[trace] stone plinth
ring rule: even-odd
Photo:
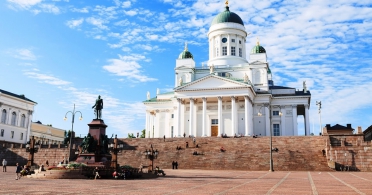
[[[101,144],[101,135],[106,135],[106,130],[107,126],[104,122],[103,120],[99,119],[93,119],[93,121],[92,122],[88,124],[89,128],[89,132],[91,136],[93,136],[95,140],[97,140],[98,145],[100,142]]]

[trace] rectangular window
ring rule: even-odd
[[[213,124],[218,124],[218,119],[212,119],[211,122]]]
[[[273,124],[273,135],[276,136],[280,136],[280,133],[279,124]]]
[[[279,111],[273,111],[273,116],[279,116]]]
[[[174,135],[174,128],[175,127],[171,126],[171,138],[175,137],[174,136],[173,133]]]
[[[241,44],[241,40],[239,40],[239,44]]]
[[[171,114],[171,118],[174,118],[174,114]]]
[[[14,136],[14,131],[11,131],[11,137],[13,140]]]
[[[227,55],[227,47],[225,46],[223,47],[222,48],[222,55],[225,56]]]
[[[1,129],[1,133],[0,136],[3,137],[4,137],[4,129]]]
[[[235,42],[235,39],[231,39],[232,42]]]
[[[20,140],[23,140],[23,133],[21,133],[20,136]]]
[[[220,56],[219,55],[219,48],[216,48],[216,57]]]
[[[231,55],[233,56],[237,55],[235,53],[235,47],[231,47]]]
[[[242,57],[242,50],[243,49],[239,48],[239,57]]]

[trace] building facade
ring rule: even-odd
[[[230,11],[227,4],[225,10],[216,16],[213,20],[208,33],[209,47],[209,61],[198,68],[186,44],[184,50],[176,60],[174,88],[172,92],[162,93],[157,90],[156,96],[151,98],[148,91],[147,99],[144,103],[146,110],[146,138],[193,136],[197,137],[206,136],[251,136],[255,135],[268,136],[271,131],[273,136],[291,136],[298,135],[298,116],[302,116],[304,121],[304,135],[310,135],[309,110],[311,95],[307,88],[304,80],[303,90],[299,91],[294,88],[274,85],[270,68],[265,48],[261,46],[259,42],[248,52],[245,43],[248,35],[241,17]]]
[[[0,89],[0,141],[25,144],[29,140],[30,134],[31,122],[34,110],[34,107],[37,103],[27,98],[23,95],[19,95]]]
[[[51,126],[53,125],[45,125],[43,124],[39,121],[35,122],[32,122],[31,127],[31,136],[34,136],[34,138],[36,142],[36,144],[63,144],[65,136],[65,132],[67,131],[57,128]]]

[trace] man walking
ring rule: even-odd
[[[94,170],[95,178],[94,179],[95,181],[97,177],[101,178],[99,174],[99,170],[97,166]]]
[[[4,159],[3,158],[2,164],[3,168],[3,172],[6,172],[7,161]]]
[[[20,173],[22,169],[22,168],[17,162],[16,165],[16,180],[20,179]]]

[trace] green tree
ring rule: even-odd
[[[140,138],[145,138],[146,129],[143,129],[141,132]]]
[[[71,131],[69,129],[68,133],[66,130],[65,133],[64,144],[67,144],[70,140],[71,135]]]
[[[128,133],[128,138],[136,138],[133,133]]]

